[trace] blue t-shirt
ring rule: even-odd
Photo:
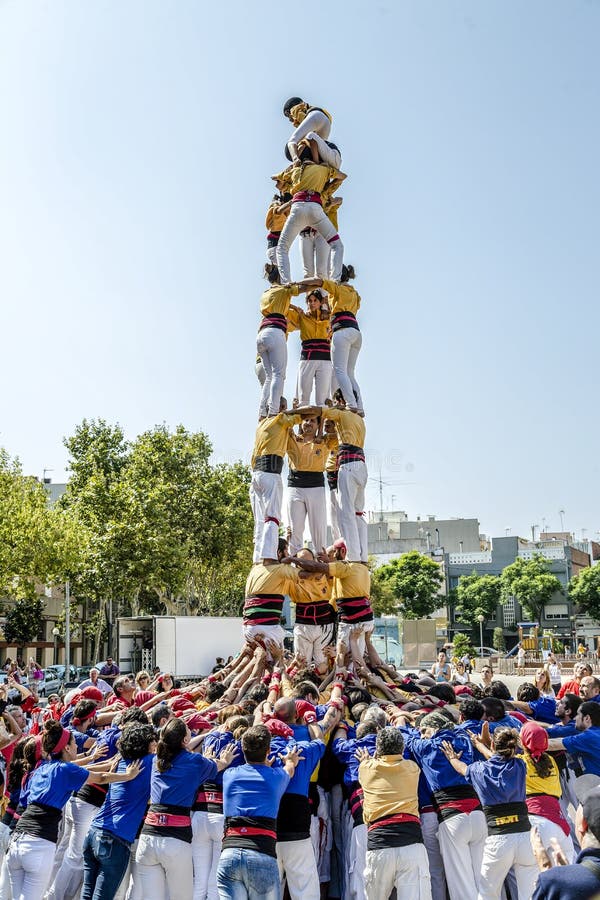
[[[574,735],[563,738],[563,745],[568,754],[578,762],[584,774],[595,774],[600,775],[600,727],[596,727],[592,726],[586,730],[578,732]]]
[[[457,753],[461,753],[461,761],[468,765],[473,762],[473,753],[471,741],[466,734],[455,729],[442,729],[429,738],[422,739],[418,731],[404,727],[400,727],[400,731],[404,734],[407,749],[421,768],[432,791],[436,791],[466,784],[464,777],[454,770],[442,749],[442,743],[448,741]]]
[[[365,749],[373,756],[375,751],[376,741],[376,734],[368,734],[359,739],[355,738],[348,739],[338,738],[333,741],[332,749],[335,756],[345,767],[344,771],[343,780],[344,784],[350,785],[358,781],[358,771],[360,763],[356,756],[356,750],[360,748]]]
[[[292,740],[288,743],[285,739],[273,737],[271,743],[271,755],[283,753],[290,747],[296,747],[303,758],[299,762],[285,793],[297,794],[304,796],[308,796],[310,780],[315,769],[325,752],[325,743],[321,740],[304,741],[296,743]]]
[[[114,783],[109,786],[105,801],[92,821],[91,827],[105,830],[130,843],[135,840],[139,827],[146,812],[149,797],[152,768],[154,754],[148,754],[141,759],[141,767],[137,776],[129,782]],[[125,772],[129,762],[121,758],[117,766],[116,772]]]
[[[533,718],[538,721],[554,724],[560,721],[556,715],[556,700],[552,697],[541,697],[537,700],[527,701],[533,713]]]
[[[524,761],[520,758],[505,760],[495,753],[490,759],[483,762],[475,762],[468,766],[465,776],[466,780],[473,786],[483,806],[491,806],[504,803],[525,802],[526,794],[525,782],[526,778],[526,767]]]
[[[225,770],[223,780],[223,810],[226,817],[235,816],[277,818],[280,801],[290,781],[290,777],[283,767],[276,768],[265,765],[244,764],[233,769]]]
[[[216,763],[197,753],[181,750],[175,757],[170,768],[164,773],[159,772],[155,758],[152,766],[151,789],[151,803],[185,807],[191,807],[201,784],[206,781],[214,781],[218,772]]]
[[[548,738],[559,738],[561,739],[578,733],[576,728],[575,721],[562,725],[556,725],[551,727],[546,730],[547,732]]]
[[[118,751],[117,743],[120,738],[122,733],[120,728],[111,726],[100,732],[97,742],[98,747],[107,746],[108,750],[105,756],[100,757],[102,761],[112,758]]]
[[[63,808],[72,792],[80,790],[87,780],[89,775],[87,770],[72,763],[60,761],[47,761],[39,766],[32,774],[28,784],[28,803],[39,803],[59,809]]]
[[[237,767],[245,762],[240,742],[234,740],[232,732],[225,732],[213,731],[208,734],[203,743],[203,750],[213,752],[217,759],[224,748],[235,742],[236,751],[232,761],[227,768]],[[225,770],[217,773],[216,777],[209,782],[221,788],[223,781],[223,775]]]
[[[532,900],[591,900],[599,895],[600,882],[595,873],[580,863],[587,857],[600,864],[600,849],[585,849],[578,855],[574,864],[565,866],[554,866],[550,869],[539,874],[534,891],[532,895]]]
[[[492,734],[498,727],[506,727],[513,728],[520,731],[524,723],[519,719],[508,714],[499,720],[494,722],[488,722],[490,734]]]

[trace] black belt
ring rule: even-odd
[[[283,466],[283,457],[275,454],[270,454],[257,457],[254,461],[253,470],[275,474],[281,474]]]
[[[313,488],[324,487],[324,476],[323,472],[315,471],[303,471],[295,470],[290,468],[287,483],[289,487]]]

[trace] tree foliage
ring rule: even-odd
[[[501,582],[499,576],[491,575],[479,575],[474,571],[471,575],[460,577],[456,589],[456,611],[457,617],[461,623],[473,627],[478,621],[478,616],[483,615],[485,620],[494,616],[501,597]]]
[[[379,570],[376,564],[376,558],[373,556],[369,558],[369,569],[371,573],[371,582],[370,601],[375,616],[378,617],[385,615],[393,615],[398,613],[398,601],[396,597],[393,593],[389,581],[380,578],[377,574]]]
[[[494,649],[495,649],[501,653],[505,651],[506,647],[504,635],[502,627],[495,627],[493,633],[493,641],[492,641]]]
[[[549,571],[550,564],[543,556],[536,554],[531,559],[517,558],[515,562],[505,568],[501,576],[501,601],[506,602],[511,596],[515,597],[533,621],[540,621],[544,605],[549,602],[556,593],[563,593],[563,588],[559,579]]]
[[[570,580],[569,587],[569,594],[571,599],[581,610],[597,622],[600,621],[600,564],[593,567],[584,569]]]
[[[133,443],[126,442],[121,428],[100,420],[83,422],[66,444],[71,456],[72,477],[61,504],[83,523],[89,535],[85,562],[75,580],[75,593],[96,601],[99,613],[95,630],[98,634],[108,602],[112,603],[113,614],[165,613],[225,615],[239,613],[243,602],[243,587],[252,556],[252,519],[248,495],[250,472],[243,464],[211,465],[212,446],[204,433],[190,433],[181,425],[171,432],[163,425],[142,433]]]
[[[7,610],[5,618],[4,633],[6,641],[19,647],[23,647],[38,637],[41,628],[44,603],[41,597],[17,599],[11,607]]]
[[[472,658],[475,655],[470,636],[464,633],[459,632],[455,632],[453,639],[453,656],[461,659],[465,654]]]
[[[444,579],[440,565],[427,556],[416,551],[410,551],[399,558],[393,560],[375,570],[372,581],[379,582],[381,588],[389,592],[396,602],[400,613],[405,618],[423,618],[431,615],[442,603],[438,592]]]

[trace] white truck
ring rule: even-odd
[[[209,674],[216,663],[216,658],[238,654],[243,641],[241,618],[225,617],[167,616],[120,617],[117,621],[118,657],[116,661],[123,673],[134,672],[144,669],[151,671],[154,666],[160,667],[161,671],[171,673],[178,678],[187,679]]]

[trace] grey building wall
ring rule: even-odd
[[[383,513],[383,521],[376,520],[368,523],[369,552],[373,554],[398,555],[414,550],[422,552],[432,551],[439,547],[444,549],[446,553],[479,551],[480,547],[479,521],[475,519],[465,519],[461,518],[444,520],[432,516],[425,519],[410,520],[402,519],[402,513]]]

